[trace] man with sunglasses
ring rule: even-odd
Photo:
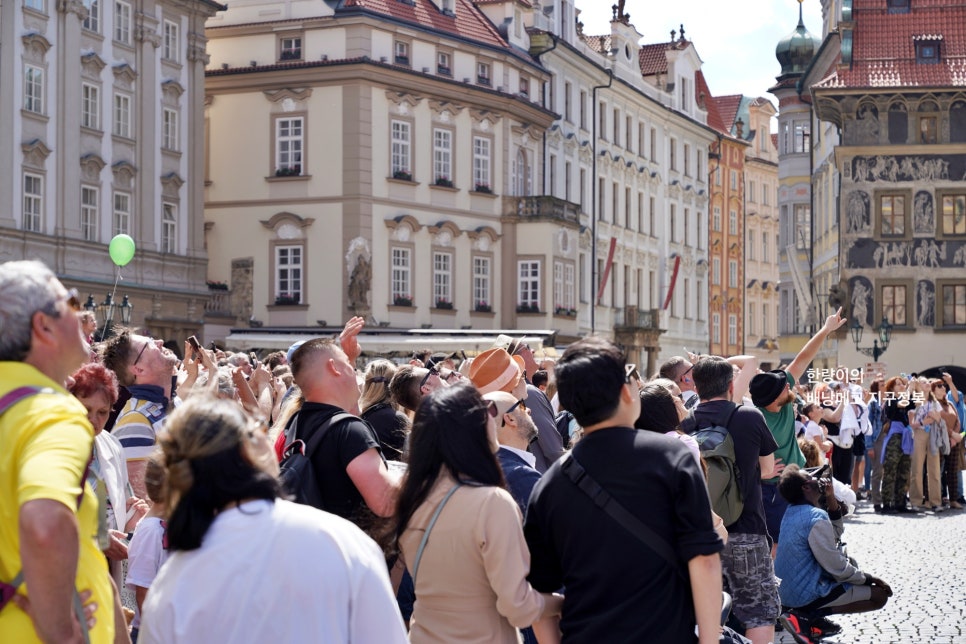
[[[540,473],[534,468],[535,456],[528,451],[528,446],[537,438],[538,430],[523,399],[517,399],[510,393],[499,391],[486,394],[482,397],[497,404],[499,423],[497,437],[500,446],[497,456],[511,493],[525,516],[528,501],[533,487],[540,478]]]
[[[68,291],[47,266],[37,261],[16,261],[0,264],[0,400],[0,520],[0,580],[4,585],[0,609],[0,640],[7,642],[59,642],[80,643],[89,621],[83,614],[79,621],[72,611],[77,591],[91,591],[87,609],[93,608],[90,641],[98,643],[114,642],[120,605],[114,599],[105,559],[96,542],[98,501],[85,477],[92,450],[94,433],[83,405],[63,388],[67,377],[88,360],[90,350],[81,328],[76,291]],[[29,587],[29,602],[23,590]],[[5,591],[17,591],[13,598]]]
[[[146,498],[144,475],[148,458],[155,448],[157,434],[161,429],[170,407],[176,406],[181,403],[173,393],[173,382],[179,359],[175,354],[164,346],[162,340],[135,333],[128,328],[121,328],[101,349],[102,360],[105,366],[114,371],[120,384],[126,388],[131,397],[125,402],[116,419],[111,432],[120,442],[124,450],[130,484],[136,496]]]

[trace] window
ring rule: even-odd
[[[732,169],[730,172],[730,187],[733,191],[738,189],[738,175],[737,171]]]
[[[691,300],[690,287],[690,279],[685,278],[683,282],[683,316],[686,320],[691,318],[690,305]]]
[[[120,137],[131,138],[132,127],[131,118],[131,98],[125,94],[114,94],[114,103],[113,134]]]
[[[445,52],[437,52],[437,73],[444,76],[452,76],[451,57],[449,53]]]
[[[632,223],[631,216],[631,206],[632,202],[631,197],[631,188],[625,188],[624,195],[624,228],[630,228]]]
[[[721,259],[718,257],[712,257],[712,285],[720,285],[721,281]]]
[[[164,108],[163,112],[162,147],[169,150],[176,151],[179,149],[178,129],[178,114],[176,110]]]
[[[794,123],[794,153],[807,153],[810,149],[809,132],[807,124],[803,123]]]
[[[572,122],[572,104],[571,106],[572,98],[572,86],[570,82],[565,82],[564,89],[564,117],[568,122]]]
[[[163,203],[162,208],[161,237],[160,252],[172,254],[177,252],[177,205],[170,203]]]
[[[941,289],[942,305],[942,326],[962,326],[966,325],[966,283],[940,283],[936,285]]]
[[[587,92],[582,90],[580,93],[579,112],[580,127],[585,130],[587,129]]]
[[[616,224],[618,223],[619,201],[619,187],[617,182],[612,182],[611,197],[612,201],[611,208],[611,219],[612,223]]]
[[[530,312],[539,312],[540,308],[540,262],[533,260],[518,262],[518,307],[521,311]]]
[[[755,255],[754,246],[755,248],[754,239],[755,235],[753,230],[749,229],[747,231],[747,240],[746,245],[747,259],[751,260],[755,260]]]
[[[706,293],[704,287],[704,282],[701,280],[696,281],[697,308],[697,320],[705,320],[705,315],[704,310],[706,298],[705,297]]]
[[[689,208],[684,208],[683,225],[684,223],[684,232],[682,240],[685,245],[688,245],[689,241],[690,233],[690,212]]]
[[[946,194],[941,196],[942,209],[941,230],[942,237],[966,235],[966,194]]]
[[[477,81],[479,85],[490,86],[491,84],[491,68],[489,63],[477,62]]]
[[[275,148],[276,176],[298,176],[303,174],[304,117],[276,118]]]
[[[486,310],[488,306],[491,311],[493,305],[490,292],[491,276],[491,258],[477,256],[473,258],[473,305],[475,310]]]
[[[289,37],[282,37],[280,40],[280,45],[279,60],[300,60],[302,57],[302,39],[298,36],[293,36]]]
[[[434,157],[434,182],[438,185],[447,185],[451,188],[453,184],[452,151],[452,131],[443,129],[434,129],[434,139],[433,143]]]
[[[797,204],[794,206],[795,220],[795,229],[794,233],[796,250],[808,250],[811,246],[811,234],[810,207],[806,204]]]
[[[174,62],[180,62],[180,51],[179,28],[179,24],[165,19],[163,29],[163,50],[162,57],[167,60]]]
[[[632,142],[633,124],[632,117],[628,116],[627,115],[625,123],[625,149],[631,152],[632,148]]]
[[[881,287],[881,313],[883,319],[887,319],[896,326],[905,326],[909,324],[907,317],[907,287],[904,285],[894,285],[886,284]]]
[[[645,222],[644,199],[644,192],[637,192],[637,232],[646,233]]]
[[[24,0],[24,7],[35,10],[41,12],[45,12],[45,5],[44,0]]]
[[[729,273],[728,286],[731,288],[738,288],[738,261],[733,259],[728,262]]]
[[[492,192],[491,177],[491,156],[490,149],[491,143],[490,139],[483,137],[474,137],[473,160],[474,191]]]
[[[564,263],[564,280],[563,305],[570,311],[576,310],[575,295],[575,268],[573,264],[569,263]]]
[[[23,107],[27,111],[39,114],[43,114],[44,110],[44,71],[39,67],[31,65],[25,65],[24,72],[24,100]]]
[[[762,184],[762,196],[761,200],[763,205],[769,205],[769,196],[768,198],[769,192],[767,184]]]
[[[99,111],[100,105],[99,88],[93,84],[82,83],[82,99],[81,103],[82,107],[81,124],[82,127],[93,129],[99,129],[100,125],[99,120]]]
[[[690,152],[691,152],[689,144],[684,144],[683,151],[683,171],[684,175],[689,177],[691,176],[690,167]]]
[[[770,335],[770,331],[772,327],[770,319],[770,313],[768,304],[762,304],[762,321],[761,334],[766,336]]]
[[[113,198],[113,235],[131,233],[130,221],[131,217],[131,197],[129,193],[119,192],[115,192]]]
[[[766,232],[762,232],[761,238],[762,254],[762,262],[769,262],[769,246],[768,242],[769,236]]]
[[[566,309],[563,303],[564,297],[564,266],[563,262],[555,261],[553,273],[553,298],[555,313]]]
[[[618,109],[614,109],[613,114],[613,137],[612,141],[616,144],[619,144],[620,138],[620,112]]]
[[[280,246],[275,246],[275,294],[276,302],[283,298],[290,303],[298,304],[302,302],[303,250],[302,246]]]
[[[676,171],[677,169],[677,155],[676,153],[677,143],[676,139],[672,138],[670,140],[670,148],[669,152],[670,156],[670,169]]]
[[[756,323],[756,304],[753,302],[749,302],[748,307],[747,322],[746,320],[748,334],[755,335]]]
[[[669,221],[668,225],[669,229],[669,237],[671,242],[677,242],[677,229],[676,208],[676,204],[670,204],[669,217]]]
[[[713,313],[712,316],[712,320],[711,339],[712,343],[720,343],[721,335],[721,318],[719,313]]]
[[[580,168],[579,173],[579,200],[581,211],[586,214],[587,211],[587,172],[585,168]]]
[[[447,305],[451,308],[453,303],[452,282],[452,254],[447,252],[433,252],[433,297],[434,306],[438,307]]]
[[[720,206],[714,206],[713,210],[712,223],[712,231],[716,232],[720,232],[722,228],[721,210]]]
[[[402,65],[410,65],[410,48],[409,43],[401,41],[394,41],[394,63]]]
[[[598,220],[604,221],[605,217],[605,181],[602,177],[598,179]]]
[[[756,197],[756,185],[754,181],[749,180],[748,182],[747,189],[748,201],[754,204]]]
[[[115,0],[114,31],[114,40],[122,44],[131,45],[131,20],[132,16],[131,9],[131,5],[126,2]]]
[[[391,268],[391,292],[393,304],[399,304],[401,300],[407,302],[407,306],[412,304],[411,273],[411,250],[408,248],[392,247],[391,252],[392,261]]]
[[[680,78],[680,100],[681,110],[686,112],[690,110],[690,100],[691,94],[689,80],[686,78]]]
[[[552,154],[549,157],[549,161],[547,165],[548,174],[549,194],[554,195],[556,194],[557,180],[556,181],[557,173],[557,156]]]
[[[524,97],[529,97],[529,79],[521,76],[519,83],[519,94]]]
[[[886,194],[878,196],[878,202],[880,217],[880,223],[879,234],[883,237],[904,237],[906,233],[905,217],[906,207],[906,199],[904,195]]]
[[[738,216],[736,210],[733,209],[729,211],[729,235],[738,235]]]
[[[728,345],[736,345],[738,341],[738,335],[737,331],[738,327],[737,322],[737,315],[733,314],[729,314],[728,319]]]
[[[645,126],[643,122],[638,122],[638,142],[637,155],[644,157],[645,148]]]
[[[649,133],[650,137],[649,142],[650,140],[650,160],[654,162],[658,162],[657,155],[657,144],[656,129],[652,127]]]
[[[699,212],[696,218],[696,247],[699,249],[703,249],[704,245],[703,220],[703,215]]]
[[[917,40],[915,44],[916,56],[916,62],[920,64],[938,64],[940,61],[940,40],[929,39],[931,40]]]
[[[656,201],[655,197],[649,197],[649,232],[652,237],[656,236],[656,224],[655,220],[656,210]]]
[[[42,217],[43,209],[43,176],[32,174],[28,173],[24,175],[23,189],[23,231],[41,232]]]
[[[84,239],[88,241],[97,241],[98,199],[98,190],[92,187],[82,186],[81,191],[81,215],[80,220],[81,232]]]
[[[599,120],[598,127],[598,135],[601,139],[606,140],[606,104],[602,101],[600,101],[598,109],[599,114],[598,116]]]
[[[391,173],[394,178],[412,179],[411,170],[411,124],[407,122],[394,120],[391,123]]]
[[[565,200],[572,203],[572,165],[570,161],[566,161],[565,164]]]
[[[93,32],[98,33],[100,32],[100,0],[93,0],[89,7],[89,14],[83,23],[83,29]]]

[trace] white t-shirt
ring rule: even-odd
[[[168,551],[163,548],[164,527],[159,517],[147,516],[139,522],[129,545],[128,554],[128,569],[125,584],[135,593],[135,586],[150,589],[162,565],[168,557]],[[141,617],[137,610],[131,628],[139,628]]]
[[[820,440],[824,440],[824,433],[820,425],[813,421],[809,420],[805,425],[804,436],[807,440],[815,440],[816,437]]]
[[[385,559],[376,544],[356,526],[341,518],[310,507],[281,500],[271,502],[258,499],[220,513],[206,534],[200,548],[190,551],[173,551],[146,598],[139,640],[142,644],[190,642],[370,642],[407,644],[407,636],[389,580]]]

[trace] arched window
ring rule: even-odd
[[[529,164],[526,150],[521,148],[518,152],[514,161],[512,170],[513,176],[514,196],[528,196],[532,194],[532,172],[531,165]]]

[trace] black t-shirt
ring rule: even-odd
[[[370,425],[375,432],[384,456],[389,460],[401,461],[404,449],[409,422],[405,415],[395,410],[388,403],[380,403],[369,408],[362,414],[362,418]]]
[[[902,401],[909,404],[900,407],[898,398],[886,401],[883,411],[884,418],[890,421],[897,421],[907,426],[909,425],[909,412],[915,410],[917,405],[909,399]]]
[[[640,642],[678,644],[693,642],[695,618],[690,588],[660,555],[655,553],[603,511],[563,473],[558,460],[537,483],[530,498],[524,529],[531,555],[530,583],[540,592],[552,592],[566,586],[561,626],[564,642]],[[710,504],[702,474],[691,452],[678,439],[621,426],[593,431],[576,444],[572,454],[588,473],[622,505],[666,541],[677,554],[682,571],[692,557],[717,553],[724,547],[712,528]]]
[[[775,452],[778,446],[760,411],[754,407],[738,406],[727,428],[734,442],[736,464],[739,470],[739,482],[744,503],[742,514],[736,522],[728,526],[729,533],[767,535],[767,530],[762,502],[759,456],[766,456]],[[716,423],[722,426],[728,421],[728,416],[734,408],[734,403],[726,400],[712,400],[701,402],[694,410],[694,417],[698,426],[706,427]],[[689,431],[691,426],[685,425],[685,431]]]
[[[369,449],[375,448],[379,451],[379,443],[371,427],[360,419],[351,419],[335,423],[329,427],[326,434],[311,456],[314,471],[322,492],[324,510],[361,524],[360,516],[369,513],[362,497],[347,473],[346,468],[351,461]],[[297,437],[308,443],[310,437],[328,418],[344,410],[329,404],[305,402],[297,416]]]
[[[822,420],[821,423],[826,426],[828,436],[839,436],[841,431],[840,427],[840,423],[834,422],[827,420]],[[821,408],[831,411],[837,410],[837,405],[832,405],[829,403],[821,403]]]

